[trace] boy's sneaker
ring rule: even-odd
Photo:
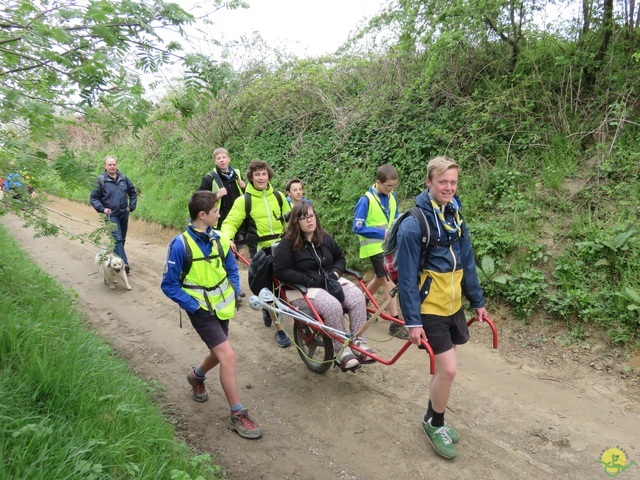
[[[265,326],[267,327],[271,327],[272,323],[272,319],[268,310],[263,309],[262,311],[263,321]]]
[[[430,423],[422,421],[422,425],[423,429],[428,437],[437,453],[442,456],[449,459],[457,457],[457,451],[449,434],[449,427],[445,426],[439,427],[433,427]]]
[[[257,439],[262,436],[262,432],[260,428],[256,426],[254,422],[249,415],[247,409],[242,409],[241,411],[232,413],[228,421],[228,428],[233,431],[237,432],[241,437],[249,439]]]
[[[208,395],[204,383],[204,379],[199,379],[195,374],[193,369],[187,374],[187,379],[192,388],[192,395],[195,401],[204,402],[208,400]]]
[[[447,433],[450,438],[454,444],[459,442],[460,436],[460,435],[454,427],[453,427],[445,421],[445,428],[447,428]]]
[[[275,334],[275,338],[279,346],[283,348],[289,347],[291,344],[291,342],[284,330],[277,330]]]
[[[391,322],[389,329],[389,335],[404,340],[409,340],[409,333],[406,327],[402,325],[395,322]]]
[[[240,290],[239,291],[239,297],[243,298],[246,297],[246,293],[244,291]]]
[[[130,274],[130,266],[127,264],[125,264],[125,272],[126,274]]]

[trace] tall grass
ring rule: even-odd
[[[219,478],[220,468],[212,464],[209,455],[197,456],[175,437],[172,427],[165,421],[159,408],[152,400],[150,387],[129,372],[126,363],[115,356],[111,348],[84,328],[81,316],[74,306],[74,293],[64,290],[51,278],[41,272],[16,245],[4,229],[0,228],[0,309],[2,320],[0,327],[0,479],[99,479],[103,478],[166,479]]]

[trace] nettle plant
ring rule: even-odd
[[[484,294],[489,297],[497,297],[501,296],[509,279],[508,275],[497,272],[494,259],[488,255],[484,255],[481,261],[481,265],[476,265],[477,273],[483,289]]]
[[[594,266],[597,267],[603,266],[607,267],[612,278],[619,280],[621,273],[629,267],[629,260],[635,255],[637,262],[637,250],[635,253],[633,247],[637,245],[638,238],[636,234],[637,230],[632,227],[628,228],[624,226],[618,225],[607,231],[603,231],[602,235],[591,241],[579,242],[576,244],[580,252],[594,260]]]
[[[557,266],[554,272],[558,289],[550,302],[551,311],[567,319],[573,314],[583,323],[591,323],[603,327],[607,332],[611,340],[616,343],[626,343],[638,337],[640,297],[635,287],[638,283],[638,271],[640,271],[640,251],[636,228],[618,224],[608,228],[601,228],[588,240],[576,243],[574,248],[569,250],[561,265]]]

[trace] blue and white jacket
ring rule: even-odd
[[[421,251],[420,239],[421,235],[419,224],[416,218],[412,216],[407,217],[401,224],[398,231],[398,274],[398,286],[402,313],[407,327],[422,326],[421,314],[430,314],[444,316],[452,315],[462,308],[462,294],[469,300],[471,308],[479,308],[484,306],[484,298],[477,274],[474,254],[466,224],[462,223],[460,235],[457,231],[451,232],[445,229],[433,208],[427,189],[416,198],[416,205],[423,210],[431,231],[431,241],[424,265],[420,265]],[[455,207],[452,203],[449,208],[445,208],[444,217],[449,225],[454,226]],[[456,203],[461,210],[460,199],[455,195]]]

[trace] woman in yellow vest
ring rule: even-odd
[[[237,384],[235,353],[228,339],[229,323],[235,312],[236,294],[239,288],[239,277],[238,268],[228,238],[222,237],[213,228],[219,219],[218,195],[208,191],[198,191],[189,200],[190,223],[185,232],[175,237],[170,245],[161,283],[162,292],[186,311],[194,328],[208,347],[209,351],[199,366],[193,368],[187,375],[194,400],[201,402],[209,400],[204,384],[205,374],[220,364],[219,378],[231,410],[227,428],[236,432],[242,437],[252,439],[260,438],[262,433],[240,402]]]
[[[393,165],[385,164],[378,168],[376,175],[376,181],[359,200],[356,206],[352,229],[358,236],[360,244],[360,258],[370,258],[374,269],[375,277],[367,286],[368,290],[374,295],[382,286],[385,290],[385,300],[389,299],[389,293],[394,286],[393,282],[388,278],[384,269],[383,242],[387,233],[398,214],[397,198],[394,191],[397,187],[399,179],[397,171]],[[389,334],[404,340],[409,338],[407,330],[400,323],[391,322],[389,328]],[[388,305],[389,314],[395,318],[399,318],[396,299],[392,298]]]

